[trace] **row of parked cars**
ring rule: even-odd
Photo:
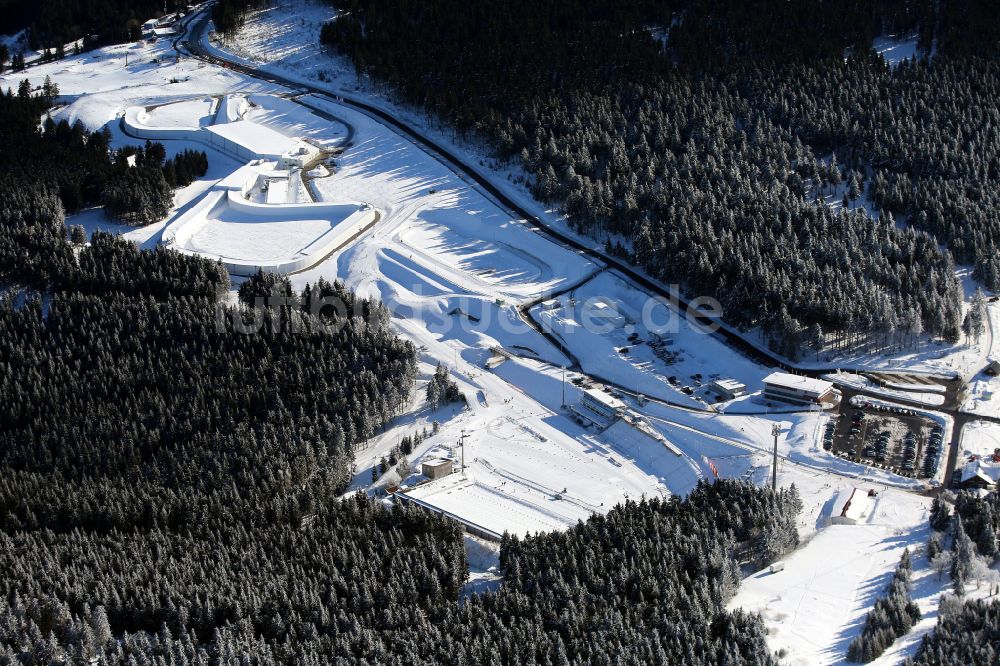
[[[874,441],[863,448],[862,453],[865,457],[871,458],[883,464],[886,460],[891,433],[887,429],[879,432]]]
[[[876,411],[893,414],[901,416],[915,416],[918,414],[915,410],[903,407],[878,403],[871,403],[867,406]]]
[[[672,344],[672,340],[653,340],[648,343],[656,356],[663,362],[668,365],[678,362],[681,358],[681,353],[677,351],[672,351],[666,348]]]
[[[907,472],[913,472],[916,465],[916,434],[911,430],[906,433],[903,440],[902,459],[901,468]]]
[[[688,385],[682,385],[677,376],[672,375],[667,378],[668,383],[673,387],[676,388],[686,395],[693,395],[695,389]],[[691,380],[695,387],[702,387],[702,376],[699,372],[695,374],[691,375]]]
[[[925,451],[922,469],[922,475],[925,477],[932,477],[936,474],[939,467],[943,446],[943,427],[938,424],[933,427],[926,446]]]
[[[832,450],[835,430],[835,423],[829,421],[825,426],[823,438],[823,448],[828,451]]]
[[[850,431],[850,437],[859,437],[861,433],[861,429],[864,421],[865,416],[864,412],[860,410],[856,410],[852,415],[852,423]]]

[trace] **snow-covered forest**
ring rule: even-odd
[[[351,57],[358,72],[391,82],[405,98],[451,121],[472,140],[485,141],[501,160],[517,161],[530,174],[535,197],[563,208],[574,227],[601,237],[610,234],[611,246],[666,282],[680,282],[690,294],[719,297],[732,325],[761,328],[776,348],[793,357],[825,333],[881,337],[888,331],[925,331],[950,341],[959,338],[961,289],[954,277],[954,262],[975,264],[975,274],[987,287],[998,287],[996,206],[1000,140],[994,116],[1000,85],[996,60],[978,57],[996,49],[997,30],[971,21],[988,13],[984,2],[943,2],[935,12],[924,3],[756,3],[751,13],[740,3],[555,3],[545,13],[518,6],[453,2],[385,3],[360,1],[333,3],[345,12],[323,30],[323,42]],[[925,48],[919,61],[890,66],[868,48],[875,34],[917,31]],[[842,189],[845,207],[817,206],[816,199]],[[873,213],[856,204],[865,196]]]

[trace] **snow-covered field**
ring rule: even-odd
[[[152,126],[173,127],[203,127],[211,123],[214,100],[210,97],[202,97],[194,99],[152,106],[147,111],[147,124]]]
[[[720,376],[735,378],[745,384],[750,392],[758,391],[769,370],[749,360],[681,315],[664,301],[654,299],[616,271],[605,271],[563,295],[554,303],[542,303],[531,309],[531,316],[559,339],[579,361],[586,372],[646,395],[702,408],[715,399],[703,388],[690,397],[680,390],[685,385],[694,390],[694,375],[701,375],[698,381],[705,384]],[[652,333],[656,333],[664,340],[663,359],[647,344],[656,341]],[[608,309],[618,316],[613,319],[602,313]],[[630,341],[629,336],[634,333],[640,335],[637,342]],[[672,387],[667,379],[674,376],[678,384]]]

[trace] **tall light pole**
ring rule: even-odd
[[[772,475],[772,488],[776,493],[777,487],[778,450],[778,437],[781,430],[779,424],[773,424],[771,433],[773,437],[773,452]]]
[[[461,448],[461,469],[463,476],[465,473],[465,458],[464,441],[466,436],[465,429],[462,429],[461,434],[460,442]]]
[[[564,409],[566,407],[565,378],[565,371],[566,369],[564,365],[562,368],[562,400],[561,405]]]

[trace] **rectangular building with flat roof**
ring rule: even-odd
[[[774,372],[764,378],[764,398],[793,404],[806,405],[819,404],[831,400],[834,395],[833,384],[828,381],[780,372]]]
[[[617,417],[619,410],[625,407],[624,403],[616,398],[600,390],[594,389],[587,389],[583,395],[582,406],[592,412],[606,421],[614,420]]]
[[[277,161],[287,152],[292,150],[299,142],[295,139],[287,136],[267,126],[252,121],[241,120],[232,122],[208,126],[203,128],[209,133],[206,137],[212,145],[241,160],[268,159]]]
[[[438,458],[432,458],[422,462],[421,467],[421,473],[429,479],[438,479],[452,474],[454,470],[454,463],[450,459]]]
[[[748,394],[746,385],[732,378],[720,378],[713,381],[707,387],[727,400],[731,400]]]

